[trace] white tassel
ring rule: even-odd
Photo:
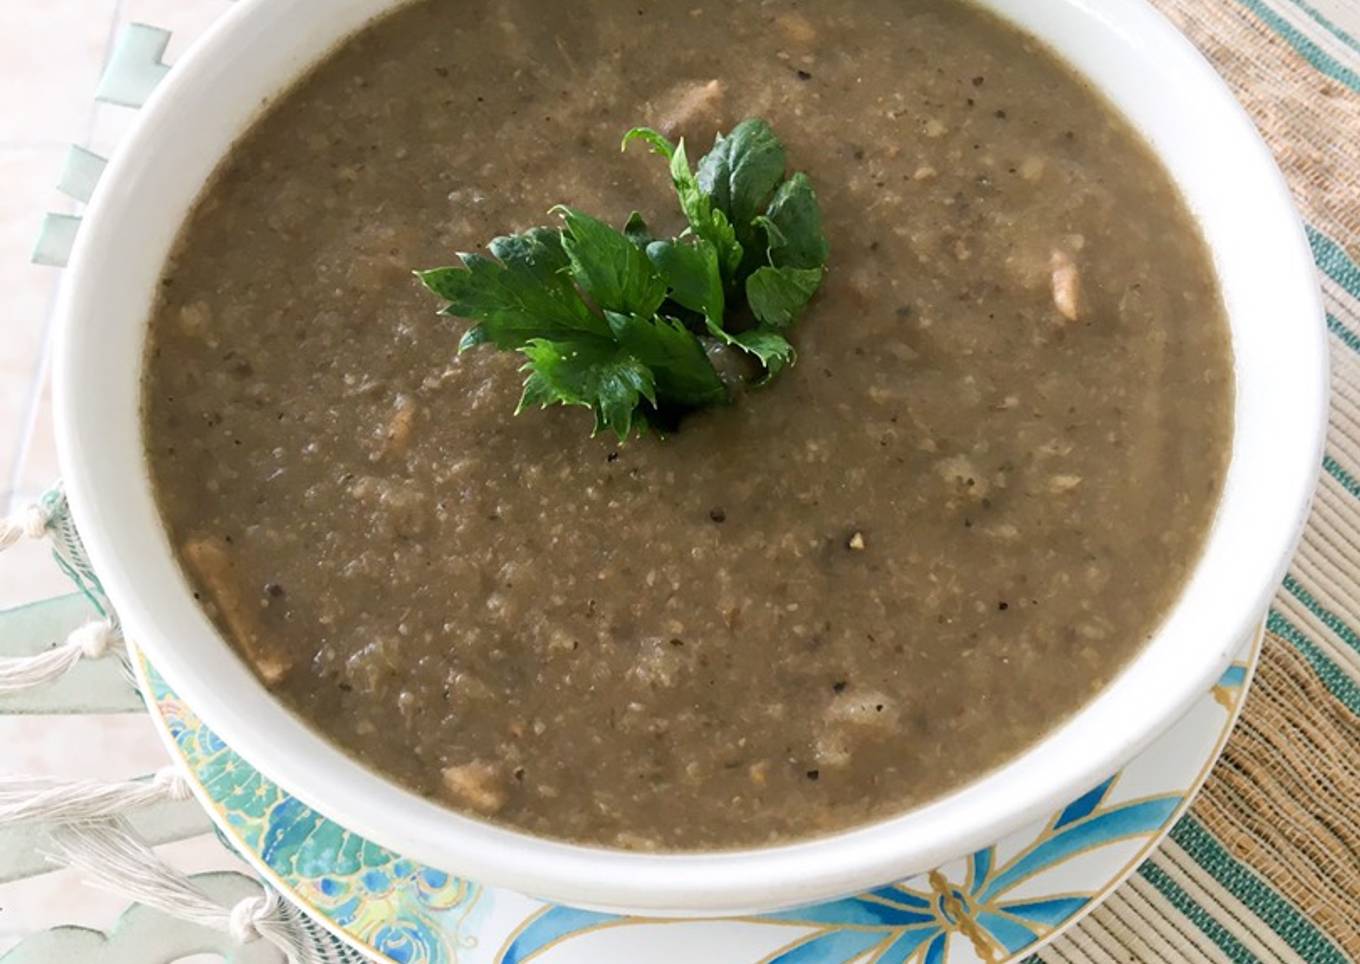
[[[29,823],[59,824],[107,819],[120,816],[130,811],[161,802],[189,800],[192,796],[189,782],[172,767],[166,767],[155,774],[150,780],[104,783],[86,780],[58,781],[46,778],[24,777],[0,778],[0,827]]]
[[[24,538],[39,539],[45,535],[50,520],[47,512],[41,504],[34,503],[7,518],[0,520],[0,552],[9,548]]]
[[[98,659],[121,649],[121,638],[109,620],[100,620],[85,624],[70,633],[63,645],[34,656],[0,658],[0,696],[28,689],[53,682],[67,673],[80,659]]]
[[[51,859],[80,871],[85,881],[181,920],[227,933],[242,944],[261,938],[282,951],[293,964],[302,964],[314,958],[303,935],[275,892],[266,889],[259,897],[246,898],[230,908],[223,907],[194,886],[189,879],[164,863],[152,850],[134,836],[122,819],[111,822],[71,824],[52,831],[54,850]]]

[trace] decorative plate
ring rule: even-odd
[[[1120,884],[1152,850],[1188,805],[1220,753],[1240,709],[1261,647],[1259,631],[1217,683],[1177,724],[1123,770],[1050,817],[984,849],[918,876],[847,898],[792,911],[723,920],[664,920],[613,915],[553,905],[428,868],[367,841],[299,802],[266,779],[207,728],[138,651],[132,659],[157,728],[189,774],[227,841],[283,893],[347,942],[377,959],[414,964],[589,964],[666,960],[729,964],[955,964],[1016,961],[1079,920]]]

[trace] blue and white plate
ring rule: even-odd
[[[1187,806],[1219,755],[1240,709],[1261,647],[1259,632],[1213,688],[1178,723],[1126,768],[1055,814],[991,846],[924,874],[851,897],[793,911],[723,920],[661,920],[605,914],[557,906],[457,877],[402,857],[341,827],[268,781],[205,726],[139,652],[133,660],[157,727],[196,785],[227,840],[282,892],[335,934],[376,959],[425,964],[596,964],[668,961],[714,964],[955,964],[1016,961],[1079,920],[1120,884],[1152,850]]]

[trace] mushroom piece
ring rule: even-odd
[[[405,455],[411,440],[416,412],[415,402],[405,396],[399,396],[393,413],[381,431],[381,446],[377,454],[377,458],[389,456],[399,458]]]
[[[479,759],[468,763],[444,768],[442,774],[444,786],[453,800],[483,814],[494,814],[506,804],[506,795],[499,770],[494,766]]]
[[[200,581],[225,624],[229,634],[240,646],[245,656],[268,686],[278,683],[292,667],[292,659],[265,640],[257,615],[233,575],[234,560],[221,540],[213,537],[189,539],[183,547],[183,556],[191,571]]]
[[[1080,320],[1082,304],[1080,274],[1070,255],[1060,250],[1055,250],[1050,257],[1051,280],[1054,305],[1062,316],[1068,321],[1074,322]]]
[[[778,28],[786,40],[794,44],[805,47],[814,44],[818,38],[818,31],[811,21],[805,16],[796,12],[787,12],[777,16],[775,21]]]
[[[668,138],[688,134],[692,137],[712,133],[719,128],[724,86],[720,80],[714,79],[706,83],[682,85],[663,100],[664,108],[659,112],[662,119],[658,125],[659,131]]]

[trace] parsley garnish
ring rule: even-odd
[[[692,171],[682,141],[674,145],[650,128],[633,129],[622,144],[641,138],[666,159],[687,228],[678,238],[655,239],[641,214],[633,213],[621,231],[572,207],[558,205],[561,228],[542,227],[492,240],[486,254],[459,253],[460,265],[416,273],[425,286],[448,303],[441,313],[474,321],[460,341],[459,351],[486,343],[524,355],[526,379],[517,412],[531,405],[581,405],[595,412],[595,430],[612,430],[621,441],[648,425],[670,425],[684,412],[727,402],[732,395],[710,361],[710,350],[721,343],[750,354],[761,369],[757,381],[767,381],[796,359],[786,335],[821,284],[828,252],[815,192],[802,172],[785,179],[786,153],[767,122],[751,118],[719,138]]]

